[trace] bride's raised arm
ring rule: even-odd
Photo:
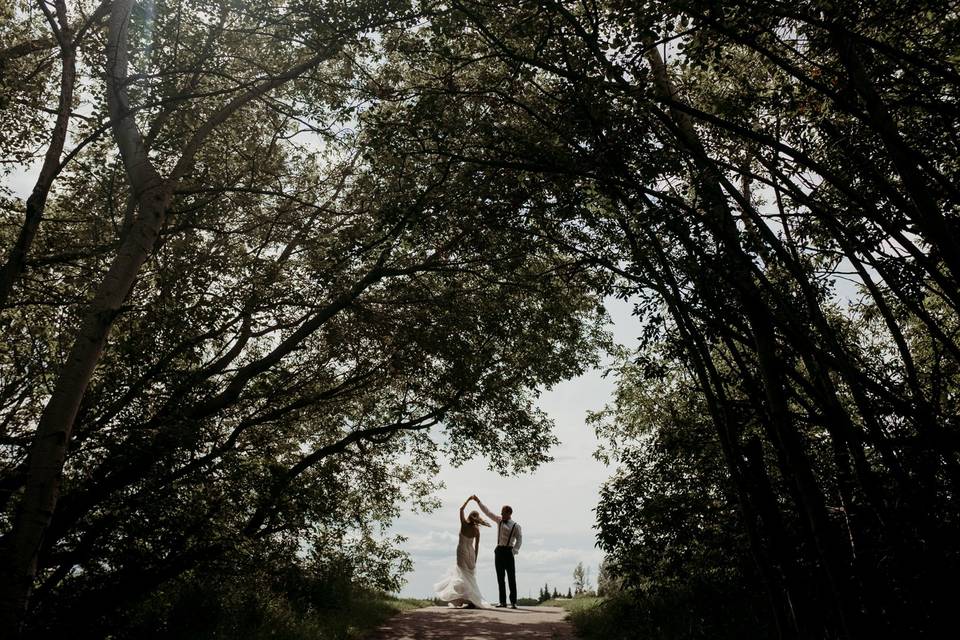
[[[464,515],[464,511],[466,506],[469,502],[471,500],[472,496],[466,500],[460,508],[459,513],[461,524],[466,524],[466,519]]]

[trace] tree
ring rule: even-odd
[[[27,256],[41,222],[52,186],[63,166],[61,159],[68,132],[75,92],[77,73],[77,51],[91,27],[103,18],[110,6],[103,2],[92,15],[79,25],[72,24],[67,5],[61,0],[53,3],[53,13],[42,4],[47,17],[52,37],[60,51],[61,69],[55,119],[40,171],[30,194],[25,203],[25,215],[16,239],[5,262],[0,268],[0,306],[5,306],[12,287],[24,269]],[[24,57],[37,50],[43,50],[46,46],[36,40],[5,49],[1,64]],[[34,89],[34,83],[29,83],[27,87],[4,87],[12,92],[27,93]],[[23,123],[27,125],[24,134],[31,135],[33,127],[40,128],[40,122],[33,120]]]
[[[701,397],[689,392],[695,383],[683,368],[659,370],[657,382],[644,377],[630,360],[623,360],[614,402],[608,410],[592,418],[606,445],[604,453],[618,460],[618,471],[604,484],[597,509],[598,545],[607,553],[598,576],[598,595],[611,595],[607,582],[617,580],[642,603],[644,622],[650,629],[669,628],[680,610],[696,620],[699,631],[729,637],[748,632],[763,636],[772,626],[762,577],[756,570],[732,483]],[[794,605],[806,613],[810,600],[800,600]]]
[[[604,558],[599,565],[597,577],[597,596],[602,597],[608,597],[616,595],[621,591],[621,581],[611,566],[608,559]]]
[[[148,144],[135,119],[128,97],[129,34],[133,5],[128,2],[116,2],[111,5],[106,47],[108,66],[104,90],[112,133],[131,188],[131,216],[104,277],[95,291],[88,309],[80,315],[79,330],[52,387],[52,391],[38,419],[24,473],[23,491],[12,527],[5,537],[1,576],[5,577],[0,595],[0,627],[12,636],[18,627],[37,568],[38,556],[59,497],[62,471],[78,412],[119,312],[130,293],[141,268],[156,246],[169,213],[174,193],[182,184],[183,178],[195,170],[198,155],[218,127],[249,104],[329,59],[342,45],[335,37],[327,47],[307,54],[306,58],[289,65],[281,63],[276,71],[246,88],[231,87],[232,98],[203,117],[196,129],[187,133],[172,160],[169,176],[162,177],[154,161],[148,157]],[[40,218],[35,212],[29,216],[20,239],[4,272],[4,299]],[[58,160],[66,121],[58,121],[48,159]],[[45,164],[37,190],[49,191],[53,169]],[[64,74],[72,63],[74,42],[67,42],[68,33],[59,38],[69,59],[64,65]],[[64,6],[60,6],[60,31],[68,29]],[[71,108],[69,100],[61,98],[60,109],[63,114]],[[42,212],[43,197],[36,206]]]
[[[537,389],[582,370],[601,341],[598,305],[606,294],[631,300],[643,325],[639,349],[620,358],[618,396],[598,424],[620,469],[598,507],[616,566],[626,580],[655,576],[652,592],[668,593],[684,567],[710,567],[747,595],[743,615],[764,595],[771,627],[783,638],[919,635],[948,624],[958,550],[957,312],[960,308],[956,120],[955,19],[934,2],[847,2],[827,16],[818,3],[694,2],[677,3],[461,2],[425,7],[389,2],[292,6],[279,17],[271,3],[161,6],[154,14],[128,2],[14,12],[2,25],[2,154],[21,162],[43,153],[32,199],[6,198],[0,396],[3,465],[2,616],[11,636],[33,586],[32,624],[105,603],[132,601],[208,559],[273,554],[294,563],[298,545],[337,536],[328,515],[349,506],[364,534],[365,514],[389,514],[402,484],[418,500],[445,441],[457,455],[514,456],[529,466],[545,459],[549,426],[530,404]],[[661,567],[637,557],[646,542],[618,532],[633,498],[640,500],[648,536],[677,540]],[[69,113],[70,83],[93,111]],[[703,597],[725,582],[710,573]],[[670,404],[646,396],[646,387],[659,389]],[[689,536],[697,527],[708,533],[706,545]],[[675,508],[684,531],[660,510]],[[89,61],[107,59],[105,76]],[[738,566],[748,554],[757,572]],[[734,558],[713,557],[726,544]]]
[[[552,441],[549,422],[532,404],[537,391],[587,367],[602,336],[600,308],[589,292],[594,275],[573,257],[512,232],[509,184],[477,179],[477,170],[455,163],[409,162],[381,144],[354,106],[386,96],[352,65],[372,64],[380,34],[403,28],[414,15],[404,3],[298,7],[277,18],[272,4],[161,7],[152,15],[129,2],[110,3],[105,49],[80,52],[108,60],[106,80],[90,64],[77,67],[94,110],[66,140],[74,145],[52,183],[44,215],[3,311],[3,466],[3,635],[16,636],[30,594],[29,632],[56,634],[77,625],[108,636],[151,595],[198,572],[211,577],[265,565],[307,568],[302,549],[318,549],[318,565],[351,548],[353,580],[394,589],[406,565],[384,533],[402,501],[430,505],[430,479],[441,456],[454,461],[484,453],[522,469],[544,461]],[[30,44],[38,14],[22,14],[21,72],[30,74],[54,44]],[[27,154],[32,141],[6,136],[2,139]]]
[[[608,270],[615,278],[612,290],[633,301],[645,324],[642,344],[663,343],[667,349],[640,363],[639,374],[651,380],[678,364],[692,372],[731,481],[751,555],[760,569],[778,634],[788,638],[822,634],[856,638],[894,627],[913,634],[946,621],[945,594],[926,591],[924,574],[958,561],[952,544],[946,565],[916,556],[924,540],[954,540],[953,527],[924,514],[953,512],[958,473],[951,407],[932,400],[951,380],[960,351],[951,337],[960,291],[951,211],[957,200],[946,101],[907,106],[900,98],[958,82],[950,67],[950,30],[920,3],[850,3],[827,20],[813,4],[764,6],[753,2],[660,4],[625,10],[608,4],[459,2],[437,27],[461,34],[455,45],[406,47],[422,54],[401,63],[419,82],[433,74],[445,79],[428,100],[417,100],[415,127],[429,120],[435,132],[415,153],[455,158],[492,171],[513,172],[526,188],[517,194],[542,237]],[[860,288],[854,308],[837,303],[847,264]],[[926,342],[949,368],[922,369]],[[823,606],[797,609],[811,583]],[[890,31],[892,14],[912,25],[906,32]]]
[[[590,569],[584,567],[582,562],[579,562],[573,572],[573,591],[575,595],[581,595],[586,593],[590,587]]]

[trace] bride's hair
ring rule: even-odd
[[[474,510],[475,511],[471,511],[467,518],[468,522],[488,527],[491,526],[488,522],[481,518],[478,511]]]

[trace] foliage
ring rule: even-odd
[[[737,600],[712,591],[702,592],[644,593],[625,591],[611,598],[588,600],[575,599],[566,607],[570,612],[568,618],[574,626],[578,637],[588,639],[633,640],[637,638],[655,638],[667,640],[686,638],[731,638],[748,636],[754,638],[771,637],[758,620],[743,620],[737,616],[723,616],[723,607],[730,604],[738,605]],[[712,601],[715,608],[712,612],[703,607],[703,600],[718,595],[722,597]],[[705,619],[702,614],[709,614]]]
[[[598,570],[596,595],[600,597],[609,597],[618,594],[622,589],[622,578],[614,572],[612,566],[605,557],[601,562]]]
[[[430,605],[428,601],[401,599],[362,589],[341,578],[326,576],[267,576],[263,572],[234,577],[228,581],[213,582],[207,577],[192,575],[182,577],[167,588],[154,593],[127,616],[113,632],[115,638],[286,638],[293,640],[343,640],[362,637],[365,631],[376,627],[391,616],[403,611]]]
[[[623,363],[627,370],[618,378],[617,403],[610,409],[593,417],[601,434],[612,432],[609,440],[620,464],[616,474],[603,485],[597,510],[598,542],[606,552],[606,570],[622,579],[625,590],[609,599],[595,615],[604,622],[600,626],[635,625],[656,638],[734,637],[764,637],[773,632],[763,585],[754,565],[731,480],[711,424],[693,382],[684,371],[661,372],[660,382],[651,384],[628,374],[634,371],[633,363]],[[632,426],[641,430],[626,447],[623,441]]]
[[[956,118],[958,12],[931,1],[844,2],[724,0],[438,2],[276,3],[66,3],[59,0],[35,10],[21,3],[3,5],[1,157],[43,161],[31,198],[4,195],[0,412],[3,490],[0,631],[16,632],[32,586],[28,623],[40,628],[82,610],[103,621],[214,557],[236,567],[268,556],[295,565],[303,548],[332,554],[354,543],[376,565],[378,541],[402,499],[426,505],[437,460],[482,455],[526,469],[546,460],[553,436],[533,402],[538,391],[595,363],[605,295],[631,300],[642,326],[638,348],[620,354],[618,395],[594,423],[608,445],[601,454],[620,466],[597,507],[602,545],[628,588],[610,609],[635,601],[636,627],[681,638],[768,631],[786,638],[920,636],[950,621],[960,557],[958,397],[960,237]],[[713,597],[734,613],[725,621],[705,605]]]
[[[352,557],[351,584],[394,590],[409,564],[387,532],[402,503],[429,509],[439,459],[457,463],[479,454],[521,472],[549,459],[550,421],[534,407],[538,391],[585,369],[602,340],[602,309],[590,291],[596,275],[561,250],[514,231],[511,222],[522,215],[507,203],[512,178],[490,179],[459,163],[411,162],[390,149],[367,122],[376,103],[391,101],[369,78],[393,30],[403,31],[417,16],[410,4],[380,2],[295,4],[277,14],[275,3],[130,3],[58,5],[75,40],[51,38],[43,12],[19,7],[4,28],[5,80],[20,91],[4,103],[3,157],[35,158],[47,107],[40,95],[57,81],[55,47],[78,48],[77,85],[85,109],[70,119],[66,163],[52,184],[24,264],[8,261],[11,286],[3,311],[0,471],[4,630],[16,629],[26,591],[33,588],[26,624],[32,634],[84,624],[107,632],[148,601],[175,616],[176,604],[154,601],[188,576],[204,591],[256,566],[300,572],[309,553],[317,564]],[[2,242],[12,245],[29,204],[14,195],[4,205]],[[113,67],[103,76],[104,51]]]
[[[590,587],[590,569],[584,567],[582,562],[579,562],[573,571],[573,583],[574,595],[577,596],[581,595],[588,591]]]
[[[611,537],[607,552],[622,553],[627,580],[650,576],[666,602],[706,601],[709,593],[739,594],[743,622],[788,637],[858,637],[894,633],[918,635],[947,624],[955,588],[936,589],[958,565],[956,485],[960,478],[956,426],[956,311],[960,309],[956,137],[953,133],[957,13],[926,2],[823,3],[731,2],[458,2],[426,28],[397,35],[403,54],[390,61],[409,81],[408,108],[384,112],[399,154],[456,159],[517,179],[516,203],[529,214],[522,227],[608,271],[612,278],[597,290],[632,300],[643,325],[638,352],[629,354],[618,373],[626,377],[613,421],[600,430],[613,441],[612,460],[624,454],[623,480],[615,479],[598,508],[601,521],[638,534]],[[631,398],[648,385],[660,394]],[[679,394],[686,414],[673,421]],[[643,501],[640,514],[627,511],[635,498]],[[769,614],[752,614],[765,601]],[[687,529],[670,524],[674,513]]]

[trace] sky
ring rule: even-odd
[[[519,597],[536,597],[545,583],[565,593],[572,584],[572,573],[579,561],[589,568],[593,586],[602,553],[595,547],[594,512],[600,486],[614,471],[592,457],[597,443],[592,427],[586,424],[587,413],[604,407],[610,400],[614,385],[612,377],[603,378],[602,369],[595,369],[543,392],[537,404],[555,421],[555,434],[561,442],[550,451],[554,460],[527,474],[506,477],[489,470],[485,459],[475,459],[457,469],[445,464],[437,478],[445,486],[436,493],[443,506],[428,515],[406,511],[395,523],[392,532],[407,536],[407,542],[400,547],[410,554],[414,567],[399,595],[410,597],[433,597],[433,586],[455,562],[459,525],[458,508],[469,495],[476,494],[488,508],[498,513],[503,503],[514,507],[514,518],[522,527],[523,541],[516,560]],[[482,528],[476,575],[482,594],[488,601],[497,602],[497,587],[493,561],[495,541],[492,529]],[[613,322],[609,328],[619,344],[634,345],[639,334],[638,320],[630,315],[630,304],[610,299],[606,305]]]

